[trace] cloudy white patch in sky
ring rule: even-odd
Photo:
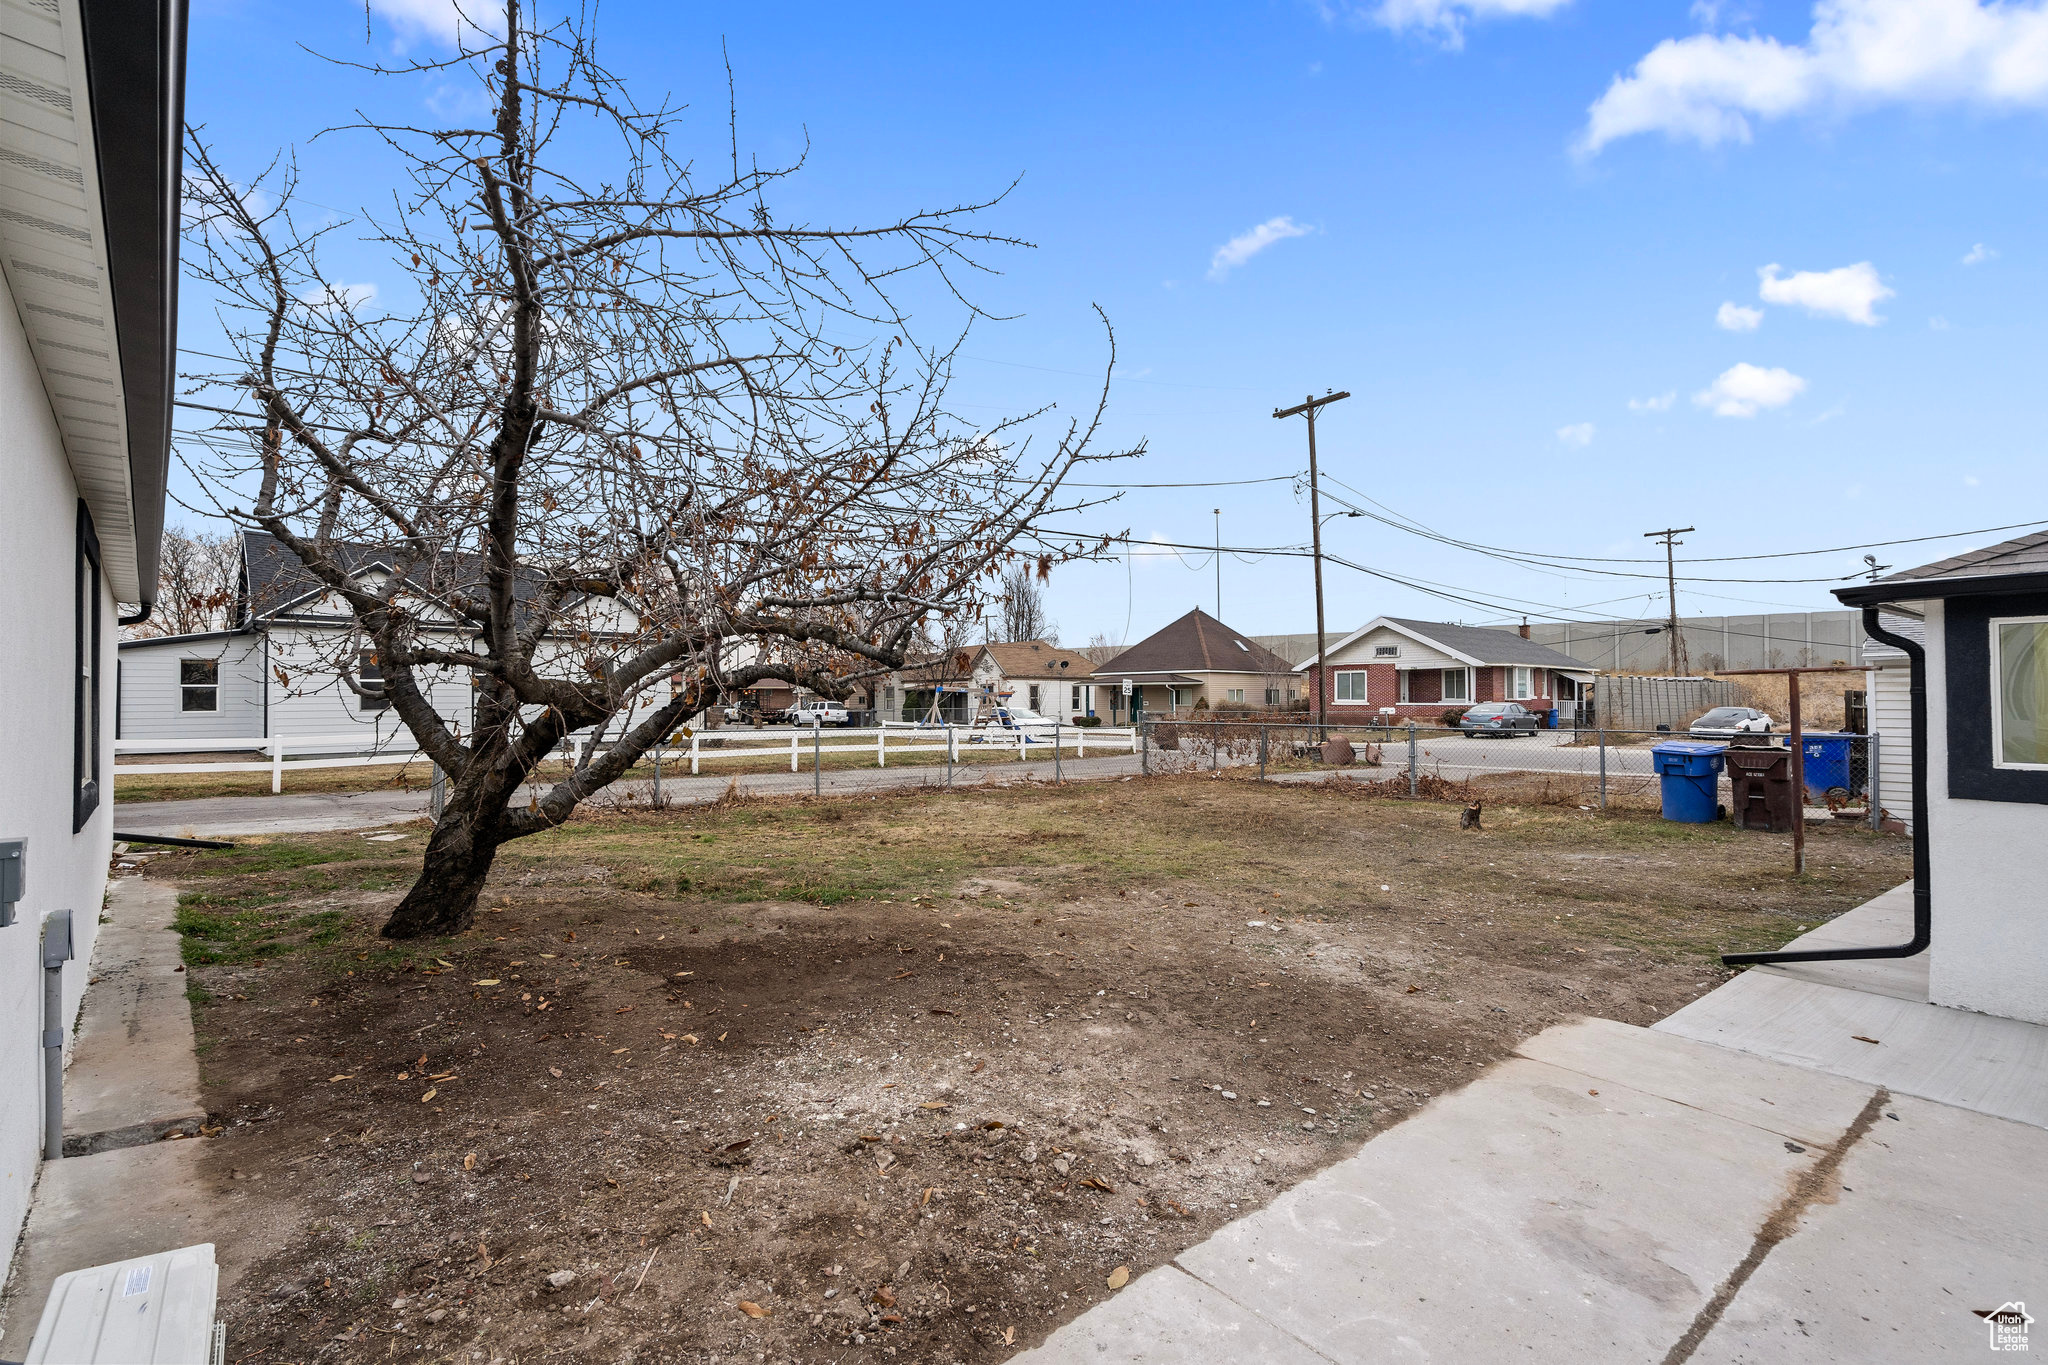
[[[1555,433],[1558,441],[1567,446],[1581,448],[1590,445],[1594,438],[1596,429],[1592,422],[1581,422],[1560,427]]]
[[[1630,398],[1627,402],[1627,407],[1632,412],[1660,413],[1669,411],[1674,405],[1677,396],[1675,391],[1669,391],[1663,394],[1641,399]]]
[[[489,0],[369,0],[371,10],[391,24],[402,40],[429,40],[451,46],[465,29],[472,37],[502,30],[502,17],[493,23]]]
[[[379,289],[374,283],[350,284],[335,282],[319,288],[312,289],[300,295],[300,301],[318,312],[331,314],[357,311],[375,300]]]
[[[1960,263],[1966,266],[1978,265],[1997,258],[1998,252],[1982,243],[1976,243],[1961,259]]]
[[[1802,307],[1816,315],[1837,317],[1863,326],[1876,326],[1884,320],[1873,312],[1875,304],[1896,294],[1884,285],[1872,263],[1865,261],[1823,272],[1805,271],[1780,277],[1781,266],[1773,264],[1760,268],[1760,297],[1767,303]]]
[[[1208,273],[1210,280],[1222,280],[1231,271],[1274,244],[1284,239],[1308,235],[1314,229],[1296,223],[1288,216],[1282,215],[1270,219],[1231,239],[1214,252]]]
[[[1737,304],[1731,301],[1724,301],[1716,312],[1716,325],[1722,329],[1733,332],[1755,331],[1762,323],[1764,315],[1762,310]]]
[[[1546,17],[1565,7],[1571,0],[1378,0],[1376,4],[1344,6],[1323,5],[1325,17],[1357,16],[1397,32],[1412,30],[1427,32],[1454,48],[1462,45],[1464,27],[1470,20],[1509,17]]]
[[[1736,364],[1725,371],[1706,389],[1694,394],[1695,405],[1711,409],[1716,416],[1745,418],[1754,417],[1759,410],[1782,408],[1807,387],[1807,380],[1782,368],[1764,368],[1744,362]]]
[[[1707,146],[1752,140],[1752,119],[1770,120],[1802,113],[1851,111],[1889,103],[1958,104],[1993,110],[2048,106],[2048,0],[1819,0],[1806,41],[1789,45],[1769,36],[1703,33],[1659,43],[1592,104],[1579,146],[1588,155],[1621,138],[1652,131]]]

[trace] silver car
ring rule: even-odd
[[[1689,733],[1696,736],[1723,737],[1741,733],[1769,733],[1773,725],[1771,718],[1764,712],[1755,708],[1740,706],[1715,707],[1697,719],[1689,728]]]
[[[1458,723],[1461,730],[1468,736],[1510,736],[1521,733],[1534,734],[1540,726],[1539,717],[1514,701],[1477,704],[1466,710]]]

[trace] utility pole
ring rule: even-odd
[[[1313,676],[1316,693],[1315,709],[1318,737],[1322,737],[1326,722],[1325,714],[1327,685],[1326,632],[1321,554],[1319,497],[1315,427],[1317,412],[1320,407],[1348,398],[1349,392],[1327,392],[1321,399],[1310,395],[1303,404],[1283,410],[1277,409],[1272,414],[1276,420],[1303,414],[1307,420],[1312,525],[1312,539],[1317,635],[1316,665]]]
[[[1693,531],[1694,527],[1689,526],[1684,528],[1671,528],[1656,532],[1644,533],[1645,538],[1662,538],[1667,552],[1667,574],[1668,610],[1666,627],[1670,676],[1684,676],[1687,665],[1683,640],[1679,629],[1675,590],[1675,572],[1674,545],[1684,543],[1673,540],[1676,535]]]
[[[1221,599],[1221,559],[1220,536],[1220,508],[1213,509],[1215,520],[1215,536],[1216,616],[1219,622],[1222,618]]]

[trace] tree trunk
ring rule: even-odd
[[[379,932],[383,937],[397,939],[452,935],[468,928],[474,920],[478,898],[504,836],[499,829],[504,796],[496,794],[496,808],[487,813],[480,808],[491,799],[487,793],[463,791],[458,785],[430,836],[420,875]]]

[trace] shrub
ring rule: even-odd
[[[1456,728],[1462,720],[1465,713],[1463,708],[1448,708],[1440,715],[1440,724],[1446,728]]]
[[[1099,716],[1091,715],[1080,715],[1072,718],[1070,723],[1079,728],[1092,728],[1099,727],[1103,722]]]

